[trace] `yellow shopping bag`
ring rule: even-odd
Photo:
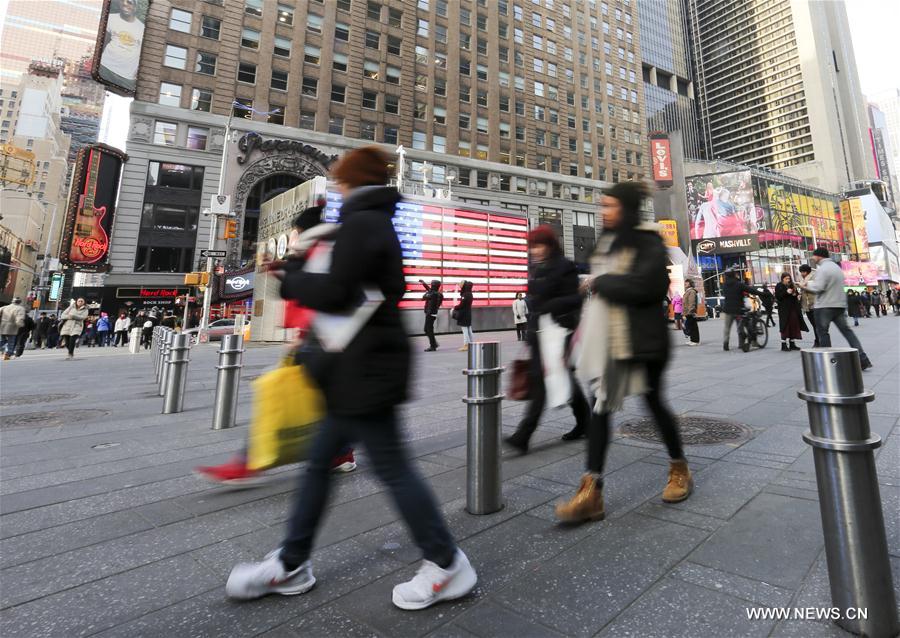
[[[319,421],[323,418],[325,411],[324,396],[306,373],[302,366],[289,364],[263,374],[252,383],[254,389],[253,412],[249,435],[247,464],[250,469],[259,470],[297,462],[305,460]]]

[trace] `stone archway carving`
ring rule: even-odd
[[[261,158],[247,166],[234,189],[232,201],[234,211],[240,223],[242,237],[244,216],[247,199],[252,189],[261,181],[274,174],[285,174],[297,177],[301,183],[318,176],[325,176],[327,172],[327,167],[318,162],[299,155],[291,154],[273,154]],[[231,269],[240,266],[240,239],[228,240],[228,257],[226,261],[226,268]]]

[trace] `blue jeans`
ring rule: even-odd
[[[17,340],[17,334],[12,334],[10,335],[3,335],[0,338],[0,347],[5,346],[5,354],[11,357],[15,355],[16,346]]]
[[[315,534],[327,502],[332,476],[330,469],[331,462],[341,449],[357,441],[361,442],[371,459],[376,475],[388,488],[395,504],[410,530],[425,559],[446,566],[452,562],[456,547],[430,490],[413,466],[401,441],[395,410],[391,408],[383,412],[361,416],[345,416],[327,415],[312,445],[311,454],[295,495],[295,502],[281,553],[282,560],[289,565],[298,565],[309,559]]]
[[[834,323],[847,341],[849,346],[858,350],[861,363],[865,363],[868,359],[858,339],[855,334],[848,325],[842,308],[814,308],[813,312],[816,321],[816,325],[820,347],[831,347],[831,340],[829,332],[830,323]]]

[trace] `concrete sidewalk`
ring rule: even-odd
[[[795,396],[801,380],[799,353],[781,353],[773,341],[763,352],[720,351],[721,320],[700,324],[707,345],[687,349],[673,333],[674,357],[667,375],[669,403],[686,419],[685,439],[706,434],[697,421],[709,417],[742,424],[738,440],[686,447],[697,486],[685,503],[664,506],[660,500],[668,460],[661,445],[638,437],[640,428],[618,433],[610,451],[606,495],[607,521],[567,528],[554,522],[553,503],[574,491],[584,465],[584,442],[562,443],[558,437],[575,423],[567,411],[546,413],[530,455],[503,457],[505,510],[486,517],[465,513],[464,354],[456,352],[460,335],[442,336],[443,350],[417,356],[416,399],[402,410],[414,456],[441,503],[452,530],[480,575],[474,595],[420,612],[402,612],[390,604],[391,587],[415,573],[419,555],[362,453],[357,473],[335,477],[330,509],[318,539],[313,564],[319,583],[308,595],[237,604],[224,599],[224,582],[234,562],[260,558],[280,542],[296,476],[296,466],[275,471],[271,484],[252,490],[228,491],[207,485],[190,474],[195,465],[221,462],[242,446],[247,428],[210,431],[216,347],[197,347],[192,354],[185,413],[161,416],[149,355],[81,348],[74,362],[64,362],[62,354],[26,351],[24,358],[1,364],[0,471],[0,633],[5,636],[544,636],[849,636],[826,622],[748,620],[747,609],[757,607],[831,607],[812,458],[800,435],[806,428],[806,405]],[[875,366],[863,376],[878,398],[868,406],[872,429],[885,440],[876,458],[896,584],[900,581],[900,318],[864,319],[858,333]],[[279,347],[250,347],[245,354],[239,423],[246,425],[250,410],[250,380],[278,360]],[[616,425],[632,424],[646,417],[639,402],[630,400]],[[521,354],[513,334],[477,335],[501,340],[506,361]],[[504,402],[504,428],[511,433],[524,405]]]

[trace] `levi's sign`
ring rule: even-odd
[[[709,255],[721,254],[751,252],[759,250],[759,244],[758,235],[754,234],[731,236],[694,240],[693,245],[695,253],[700,254],[711,254]]]

